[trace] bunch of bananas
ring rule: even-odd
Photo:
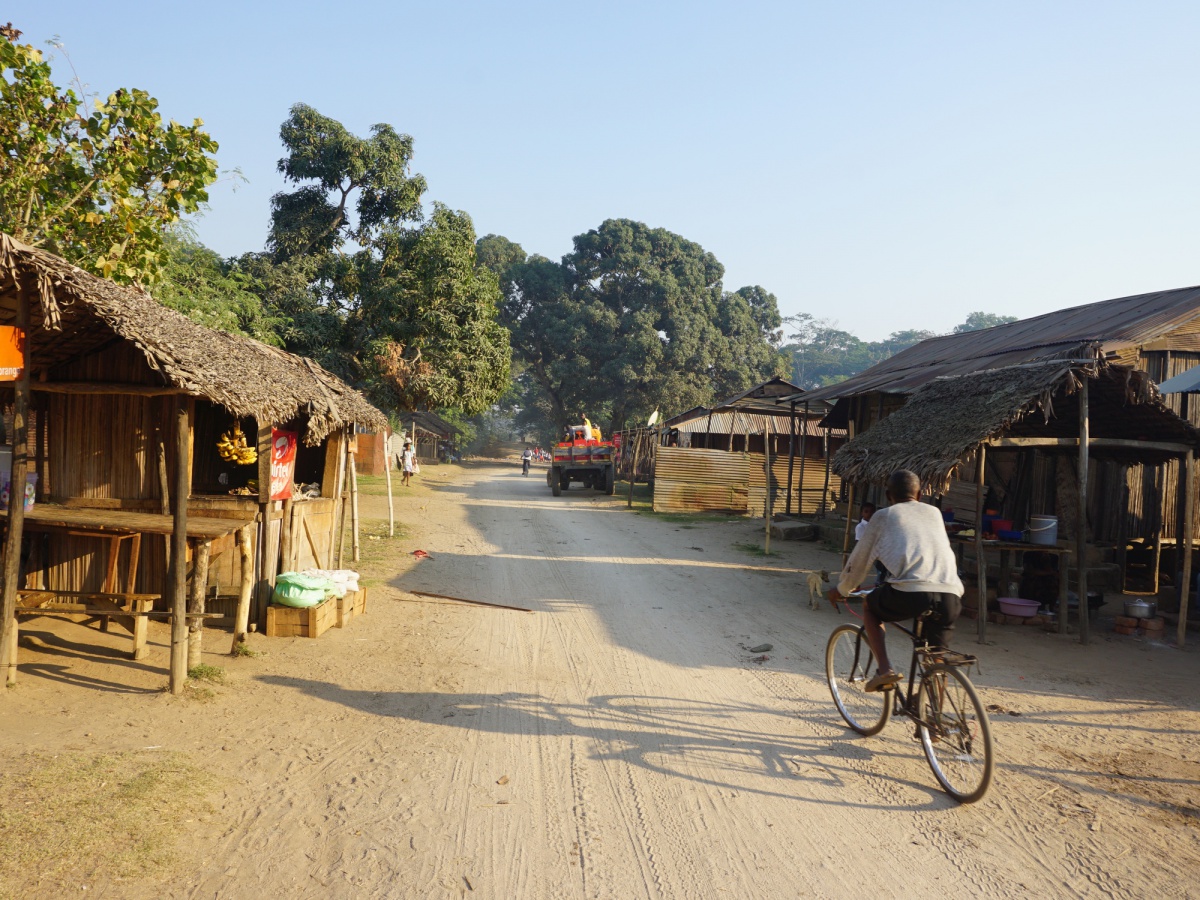
[[[256,448],[248,445],[239,424],[235,424],[232,430],[223,434],[217,444],[219,454],[223,460],[241,465],[251,465],[257,463],[258,457]]]

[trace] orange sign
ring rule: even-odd
[[[297,442],[297,433],[279,430],[272,428],[270,476],[270,500],[289,499],[292,495],[293,482]]]
[[[14,326],[0,326],[0,382],[15,381],[21,377],[24,360],[24,344],[25,336],[23,330]]]

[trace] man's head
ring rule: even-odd
[[[909,470],[898,470],[889,477],[886,488],[887,495],[893,503],[915,500],[920,496],[920,481],[916,474]]]
[[[871,517],[877,509],[876,505],[871,502],[862,502],[860,509],[861,518],[865,521],[869,521]]]

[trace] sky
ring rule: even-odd
[[[415,138],[413,169],[428,180],[427,198],[470,213],[478,234],[498,233],[554,260],[571,251],[573,237],[617,217],[671,230],[702,245],[724,264],[727,290],[758,283],[777,296],[782,314],[808,313],[872,341],[907,328],[946,332],[975,310],[1023,317],[1104,299],[1200,283],[1200,178],[1200,79],[1194,74],[1200,5],[1193,2],[857,2],[519,2],[209,2],[198,4],[16,0],[2,13],[36,46],[57,36],[70,56],[55,55],[55,79],[64,84],[74,70],[92,92],[139,86],[158,98],[164,116],[187,122],[200,117],[220,146],[221,179],[196,227],[200,239],[224,256],[263,248],[271,195],[287,187],[274,168],[281,154],[278,131],[292,104],[304,102],[361,135],[383,122]]]

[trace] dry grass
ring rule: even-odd
[[[78,896],[82,885],[109,879],[146,877],[168,873],[178,860],[175,840],[181,820],[210,811],[204,800],[212,778],[192,765],[184,754],[150,750],[105,754],[71,753],[26,753],[9,758],[0,778],[4,801],[0,806],[0,898],[53,895],[60,888]]]

